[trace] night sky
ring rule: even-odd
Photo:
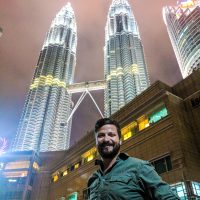
[[[15,136],[27,93],[33,76],[35,66],[47,32],[53,19],[57,13],[68,1],[64,0],[15,0],[11,1],[5,0],[0,0],[0,25],[3,29],[3,34],[0,40],[0,137],[6,137],[10,141]],[[162,7],[166,5],[175,5],[177,0],[156,0],[152,1],[146,0],[129,0],[139,27],[141,37],[144,48],[147,65],[151,82],[152,83],[159,80],[170,85],[173,85],[181,80],[181,75],[162,17]],[[70,0],[71,4],[74,10],[77,22],[78,33],[77,60],[74,82],[79,82],[97,80],[103,79],[103,59],[104,31],[107,15],[111,0]],[[73,144],[89,130],[93,128],[95,121],[101,117],[89,97],[87,97],[75,113],[73,118],[71,146]],[[92,93],[103,113],[103,91],[97,91]],[[76,94],[72,99],[76,102],[80,94]]]

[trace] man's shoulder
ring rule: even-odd
[[[122,153],[122,156],[125,157],[125,156],[128,158],[125,159],[127,163],[129,163],[131,165],[139,166],[149,164],[149,162],[135,157],[130,156],[127,154]]]
[[[136,163],[140,165],[148,164],[149,162],[145,160],[140,159],[135,157],[129,157],[130,162]]]

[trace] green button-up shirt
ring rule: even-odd
[[[130,199],[145,200],[151,199],[160,200],[175,200],[179,199],[171,190],[169,185],[165,183],[155,171],[149,162],[138,159],[133,157],[129,157],[128,155],[121,153],[118,157],[114,165],[104,174],[102,170],[102,164],[100,169],[96,171],[88,181],[88,190],[89,200],[132,200]]]

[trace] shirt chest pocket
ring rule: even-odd
[[[127,190],[128,189],[133,187],[134,181],[132,176],[124,175],[126,176],[113,176],[108,180],[106,181],[108,184],[109,189],[111,190],[115,190],[115,191],[119,189],[120,189],[120,190],[124,188],[125,189]]]

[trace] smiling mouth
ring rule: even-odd
[[[113,147],[113,145],[111,144],[106,144],[101,146],[104,148],[105,147]]]

